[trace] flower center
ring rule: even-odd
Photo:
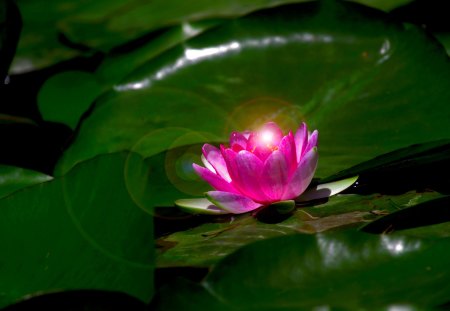
[[[274,145],[274,133],[270,131],[265,131],[260,134],[260,139],[262,144],[272,151],[278,150],[278,146]]]

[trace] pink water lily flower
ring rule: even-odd
[[[203,153],[202,160],[205,167],[193,164],[194,169],[200,177],[210,184],[216,190],[205,193],[211,205],[211,211],[215,209],[234,214],[249,212],[262,206],[266,206],[280,201],[291,200],[302,194],[311,182],[317,166],[318,158],[317,146],[318,136],[317,129],[310,134],[305,123],[301,124],[294,135],[291,131],[285,136],[282,131],[275,122],[266,123],[259,131],[242,133],[232,132],[228,148],[222,145],[218,148],[206,143],[202,149]]]

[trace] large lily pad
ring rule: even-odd
[[[146,310],[146,305],[141,301],[124,293],[95,290],[81,290],[77,291],[57,292],[37,295],[23,300],[15,304],[2,309],[2,311],[44,310],[52,310],[57,306],[58,310],[71,311],[99,311],[112,310],[116,309],[142,311]]]
[[[99,50],[107,51],[139,37],[144,38],[148,33],[165,27],[207,19],[239,16],[258,9],[279,5],[284,3],[301,2],[306,0],[280,0],[212,1],[198,0],[188,5],[182,1],[149,1],[138,0],[126,1],[120,0],[108,1],[104,0],[90,1],[69,1],[65,0],[51,1],[22,0],[18,2],[26,23],[13,70],[17,72],[29,71],[35,68],[41,68],[83,53]],[[390,10],[411,1],[409,0],[360,0],[359,2],[384,10]],[[42,9],[45,5],[46,14],[42,14]]]
[[[113,91],[99,99],[91,113],[84,121],[75,142],[66,152],[59,166],[59,173],[65,172],[76,163],[102,153],[129,149],[140,139],[151,131],[168,127],[183,127],[194,131],[207,132],[224,141],[231,130],[245,130],[268,120],[278,121],[285,129],[296,127],[301,120],[306,120],[312,128],[319,128],[320,136],[318,176],[326,176],[380,154],[419,142],[448,138],[450,134],[448,122],[450,110],[446,104],[450,99],[450,91],[447,86],[450,79],[449,65],[445,51],[419,29],[413,28],[404,29],[402,25],[393,23],[380,12],[349,3],[325,2],[325,6],[313,3],[284,6],[258,12],[242,18],[226,22],[154,58],[131,75]]]
[[[301,232],[302,233],[313,234],[328,231],[343,230],[360,226],[380,217],[397,211],[425,205],[428,201],[442,196],[440,194],[431,192],[419,193],[412,191],[399,196],[379,195],[339,195],[331,198],[325,203],[317,203],[312,206],[299,208],[292,214],[287,216],[269,212],[252,215],[248,214],[244,215],[203,218],[203,223],[187,230],[167,234],[156,240],[159,248],[159,254],[157,258],[157,267],[197,266],[206,267],[217,262],[225,256],[232,253],[241,247],[253,242],[279,236]],[[186,217],[185,222],[195,223],[192,218]]]
[[[23,297],[34,294],[64,290],[91,289],[121,291],[147,302],[152,297],[153,282],[153,228],[151,216],[136,206],[128,194],[123,176],[125,160],[128,154],[115,154],[100,157],[79,165],[66,176],[22,190],[0,200],[0,246],[2,253],[0,260],[0,307],[6,306]]]
[[[254,243],[239,250],[220,262],[200,285],[178,284],[166,291],[162,291],[158,300],[157,310],[196,310],[201,301],[202,308],[218,310],[309,310],[320,308],[342,310],[388,309],[393,305],[409,310],[416,306],[429,309],[446,302],[448,298],[450,273],[448,267],[450,239],[433,240],[413,238],[400,235],[374,236],[362,233],[340,233],[309,235],[294,235],[270,239]]]

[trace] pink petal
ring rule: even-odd
[[[237,193],[237,190],[228,182],[218,175],[212,172],[208,169],[200,166],[194,163],[193,162],[193,167],[197,174],[214,188],[217,190],[224,191],[233,192]]]
[[[306,148],[308,141],[308,133],[306,123],[302,122],[295,134],[296,155],[297,159],[297,163],[299,163],[300,159]]]
[[[221,152],[219,149],[213,146],[208,144],[204,144],[202,148],[203,154],[207,161],[210,163],[217,173],[219,175],[228,182],[232,181],[228,172],[226,164]]]
[[[309,135],[308,139],[308,143],[304,151],[304,153],[306,153],[313,148],[317,146],[318,138],[318,131],[316,130],[314,130],[312,134]]]
[[[226,164],[227,168],[227,170],[232,180],[232,182],[237,180],[239,177],[239,173],[236,166],[235,161],[237,154],[236,152],[229,148],[225,148],[222,144],[220,147],[221,152]]]
[[[282,197],[286,189],[287,184],[289,180],[289,169],[287,161],[285,155],[280,151],[274,151],[268,158],[264,164],[264,166],[260,180],[261,187],[266,195],[270,198],[272,202],[279,201]]]
[[[278,149],[284,156],[286,160],[288,171],[289,176],[295,171],[297,167],[296,152],[295,141],[292,132],[289,132],[287,136],[283,137],[278,147]]]
[[[260,177],[263,170],[263,162],[256,156],[249,151],[243,150],[238,153],[235,159],[236,179],[233,177],[234,184],[239,191],[243,194],[249,197],[258,202],[263,202],[268,199],[262,191],[260,184]]]
[[[252,132],[252,134],[251,132],[247,141],[247,143],[246,150],[252,152],[256,149],[255,148],[259,145],[258,135],[256,133]]]
[[[242,193],[242,188],[246,185],[243,185],[240,178],[240,174],[236,159],[238,154],[232,150],[221,145],[221,151],[226,163],[228,171],[232,180],[232,182],[231,182],[233,186],[237,191],[237,193]],[[235,191],[230,191],[233,192]]]
[[[207,198],[215,205],[222,209],[227,211],[231,213],[238,214],[245,213],[254,210],[263,205],[258,203],[245,196],[238,194],[228,192],[218,191],[210,191],[206,193]]]
[[[205,167],[209,169],[209,170],[215,174],[217,173],[213,166],[209,163],[203,154],[201,156],[201,160]]]
[[[246,150],[253,153],[254,154],[263,162],[269,157],[272,152],[275,145],[271,147],[261,141],[261,137],[256,133],[251,133],[248,140],[247,148]]]
[[[230,148],[231,148],[236,151],[245,150],[247,146],[247,138],[242,134],[238,132],[232,132],[230,136]]]
[[[273,150],[265,146],[259,146],[255,148],[254,147],[253,154],[257,157],[263,162],[265,162],[268,157],[272,154]]]
[[[282,199],[285,200],[292,199],[297,197],[306,190],[312,179],[314,175],[317,166],[318,158],[318,154],[317,149],[318,148],[314,147],[302,157],[297,169],[289,182],[285,192]]]

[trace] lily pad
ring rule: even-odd
[[[28,297],[22,301],[2,309],[2,311],[41,310],[50,310],[55,308],[56,305],[59,310],[84,311],[88,310],[93,311],[111,310],[116,309],[142,311],[146,310],[146,305],[141,301],[135,298],[120,292],[112,292],[96,290],[81,290],[77,291],[73,291],[57,292],[37,295],[32,297]]]
[[[153,232],[152,217],[135,205],[127,192],[123,176],[124,166],[127,154],[114,154],[100,157],[79,165],[65,176],[27,188],[0,200],[0,247],[3,251],[0,260],[0,273],[2,277],[0,284],[0,307],[6,306],[26,296],[64,290],[95,289],[124,292],[145,302],[149,301],[152,296],[153,284]]]
[[[24,188],[29,186],[41,183],[52,180],[53,177],[34,171],[21,168],[2,165],[0,165],[0,198],[4,197],[16,191]]]
[[[223,310],[281,310],[309,310],[317,308],[352,310],[359,309],[383,309],[391,305],[432,309],[446,302],[448,298],[450,273],[447,267],[450,256],[450,239],[433,240],[413,238],[400,235],[377,236],[353,232],[310,235],[294,235],[274,238],[257,242],[242,248],[218,263],[201,284],[190,287],[175,285],[170,289],[170,293],[162,291],[157,300],[158,304],[156,310],[175,310],[181,308],[185,310],[194,310],[200,300],[206,302],[201,306],[206,309]]]
[[[44,84],[40,90],[38,96],[38,102],[39,110],[44,120],[48,121],[64,123],[72,129],[75,129],[81,116],[91,105],[96,97],[98,97],[102,90],[100,83],[96,80],[95,76],[86,72],[78,71],[67,71],[51,77]]]
[[[182,44],[178,45],[147,62],[105,96],[98,100],[92,112],[83,122],[76,140],[66,152],[59,165],[59,173],[65,172],[76,163],[103,153],[129,149],[146,134],[156,129],[162,130],[167,127],[183,127],[189,130],[209,133],[224,141],[232,130],[250,129],[268,120],[278,121],[286,129],[296,128],[301,120],[306,120],[311,128],[317,128],[320,133],[318,176],[327,176],[381,154],[415,143],[448,138],[450,131],[448,124],[450,92],[447,86],[450,79],[449,63],[445,51],[419,29],[413,28],[404,29],[402,24],[392,23],[386,14],[351,3],[330,1],[322,4],[310,3],[282,6],[257,12],[241,18],[227,21]]]
[[[381,218],[369,224],[362,228],[363,231],[373,233],[379,233],[394,232],[398,230],[403,230],[412,228],[423,227],[441,223],[450,222],[450,211],[449,207],[450,203],[450,196],[443,197],[402,210],[396,212]]]
[[[160,249],[157,259],[157,267],[197,266],[206,267],[217,262],[225,256],[250,243],[272,237],[297,233],[313,234],[330,231],[353,229],[388,214],[429,201],[443,196],[434,192],[419,193],[412,191],[398,196],[378,195],[339,195],[332,197],[326,202],[317,202],[311,206],[298,208],[286,217],[275,214],[265,215],[252,214],[212,217],[206,219],[200,224],[188,230],[176,232],[157,238],[157,245]],[[190,217],[185,220],[190,222]]]

